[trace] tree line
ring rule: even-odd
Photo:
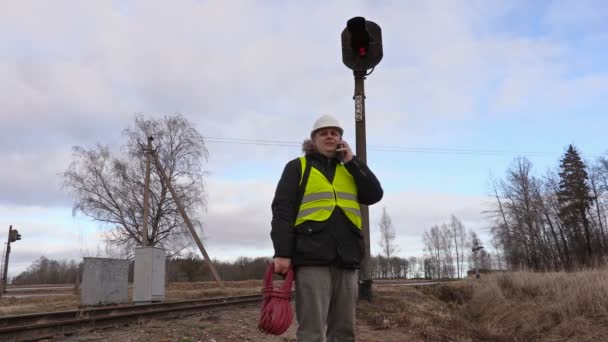
[[[495,200],[494,206],[489,213],[492,220],[491,229],[495,243],[501,252],[502,259],[510,269],[518,269],[525,268],[535,270],[568,270],[594,266],[600,263],[605,263],[608,250],[607,222],[606,218],[608,206],[608,159],[602,157],[590,162],[583,161],[579,152],[573,145],[569,145],[561,160],[557,169],[547,171],[544,175],[539,177],[534,175],[532,163],[524,157],[517,157],[508,169],[504,178],[492,181],[492,189]]]
[[[476,253],[472,251],[473,247],[481,244],[479,237],[474,231],[467,231],[464,225],[455,215],[451,215],[449,222],[438,225],[434,225],[424,232],[423,239],[425,255],[422,261],[421,269],[423,270],[425,278],[437,279],[454,278],[463,278],[467,276],[469,270],[475,269],[476,265],[481,270],[501,269],[500,264],[496,263],[496,258],[491,255],[486,249],[481,249]]]
[[[49,284],[74,284],[77,279],[82,280],[82,273],[84,268],[83,261],[67,260],[55,260],[42,256],[36,260],[24,271],[15,276],[10,283],[14,285]],[[414,257],[406,259],[395,257],[388,260],[379,255],[371,258],[371,271],[374,279],[399,279],[424,277],[428,272],[422,259]],[[214,264],[221,278],[225,281],[262,280],[267,266],[272,261],[271,257],[240,257],[233,261],[225,261],[213,260]],[[192,255],[184,257],[176,257],[168,258],[166,264],[166,282],[186,282],[215,281],[206,262],[197,256]],[[133,261],[129,268],[129,281],[133,282]]]
[[[479,241],[477,234],[472,231],[467,232],[465,226],[455,215],[451,215],[450,222],[430,227],[423,235],[424,253],[423,257],[415,257],[403,258],[395,255],[400,249],[396,241],[396,233],[391,217],[384,207],[378,224],[380,253],[376,256],[372,256],[371,263],[371,270],[373,279],[421,278],[428,279],[453,278],[462,278],[467,276],[467,270],[473,268],[476,262],[481,269],[487,270],[501,267],[494,263],[495,258],[485,250],[478,251],[476,259],[471,249]]]
[[[82,279],[84,265],[83,261],[67,260],[55,260],[42,256],[31,264],[27,269],[13,278],[11,284],[16,285],[41,284],[74,284],[77,279]],[[174,257],[167,258],[165,269],[167,282],[178,282],[215,281],[206,262],[196,256],[187,256],[182,258]],[[272,258],[261,257],[257,258],[239,257],[234,262],[214,260],[214,265],[223,280],[228,281],[234,281],[256,279],[262,279],[266,268]],[[129,266],[129,281],[133,282],[133,260]]]

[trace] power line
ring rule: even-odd
[[[371,150],[389,152],[413,153],[426,154],[456,154],[465,155],[486,156],[523,155],[546,156],[554,156],[555,153],[536,151],[530,151],[524,152],[520,151],[498,150],[467,149],[463,148],[431,148],[419,147],[415,148],[411,147],[395,146],[377,146],[371,145],[367,147]],[[210,143],[233,144],[268,146],[274,146],[297,147],[301,146],[301,142],[273,140],[249,139],[226,138],[212,137],[204,137],[205,141]]]
[[[264,140],[246,139],[219,138],[209,137],[204,137],[206,142],[226,143],[233,144],[255,145],[268,146],[266,145],[275,146],[299,146],[302,144],[297,142],[283,141]]]

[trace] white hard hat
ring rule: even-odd
[[[333,116],[329,115],[323,115],[317,119],[314,124],[311,131],[311,137],[313,136],[316,131],[322,128],[330,127],[335,128],[339,131],[340,135],[343,135],[343,129],[340,125],[339,123]]]

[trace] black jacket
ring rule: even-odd
[[[324,265],[335,264],[344,268],[358,268],[361,261],[364,256],[364,244],[362,232],[336,207],[329,219],[323,222],[307,221],[294,228],[295,223],[302,196],[300,192],[301,164],[298,157],[287,164],[279,181],[272,204],[272,211],[273,215],[271,235],[275,252],[274,257],[291,257],[293,266],[308,265]],[[370,205],[376,203],[381,200],[383,193],[381,186],[376,177],[364,163],[355,156],[352,160],[344,165],[353,177],[357,186],[359,204]],[[307,153],[307,161],[318,170],[332,183],[338,161],[334,158],[330,159],[317,152]]]

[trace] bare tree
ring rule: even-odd
[[[457,270],[464,259],[462,247],[465,243],[466,237],[460,234],[464,234],[464,228],[460,222],[452,215],[453,221],[449,224],[444,223],[439,226],[432,226],[429,230],[424,232],[423,238],[424,248],[427,253],[427,263],[432,263],[424,266],[432,272],[438,272],[431,275],[437,278],[452,278],[457,276]],[[453,225],[457,226],[453,230]]]
[[[391,218],[387,212],[386,207],[384,207],[382,215],[379,222],[380,238],[379,245],[381,248],[381,252],[384,257],[389,261],[399,249],[395,241],[396,237],[395,229],[394,229]]]
[[[557,194],[559,190],[559,182],[558,175],[552,171],[548,171],[544,178],[544,196],[543,194],[544,202],[547,203],[545,209],[545,216],[548,224],[550,224],[550,227],[556,231],[557,241],[556,245],[558,249],[559,256],[560,268],[567,269],[571,268],[573,264],[571,253],[571,249],[572,241],[569,233],[563,222],[559,216],[559,204],[557,198]]]
[[[490,242],[494,250],[494,256],[496,263],[496,267],[494,267],[498,270],[503,270],[503,264],[502,259],[503,259],[501,254],[500,243],[499,238],[498,240],[496,236],[493,236]]]
[[[442,250],[443,252],[441,241],[441,232],[439,226],[436,225],[431,227],[427,232],[426,229],[423,236],[424,250],[428,253],[424,260],[425,277],[440,278],[441,276]]]
[[[454,253],[452,233],[450,229],[447,224],[443,223],[440,228],[440,232],[439,238],[441,254],[441,277],[446,278],[452,278],[455,276],[454,259]]]
[[[556,254],[556,234],[551,234],[550,228],[554,228],[552,221],[547,221],[546,217],[548,209],[541,194],[542,185],[540,181],[532,175],[532,163],[524,157],[517,157],[507,172],[506,180],[492,184],[498,207],[495,213],[495,221],[492,229],[493,235],[499,239],[498,243],[504,250],[506,260],[508,264],[514,266],[523,265],[535,269],[546,269],[555,266]]]
[[[407,278],[408,268],[409,268],[409,264],[408,260],[403,258],[397,257],[391,257],[391,259],[389,259],[390,271],[389,278]]]
[[[608,255],[608,232],[606,232],[608,224],[608,219],[607,215],[608,211],[608,158],[600,157],[593,168],[593,182],[597,183],[594,196],[595,196],[597,215],[597,219],[601,225],[600,229],[604,232],[602,236],[603,242],[603,249],[602,251],[604,255]]]
[[[420,267],[419,263],[419,259],[416,257],[409,257],[408,260],[408,267],[409,277],[412,278],[419,278],[420,276],[420,272],[419,267]]]
[[[601,179],[603,176],[601,173],[601,168],[596,166],[591,168],[588,172],[589,174],[589,184],[591,192],[592,201],[594,208],[594,212],[590,211],[590,217],[599,232],[599,238],[597,239],[598,245],[598,250],[605,251],[606,236],[605,227],[605,220],[603,216],[602,203],[602,198],[606,189],[601,186]]]
[[[153,136],[157,155],[166,173],[174,187],[193,224],[201,231],[202,225],[198,215],[205,206],[203,179],[205,174],[201,164],[207,159],[207,152],[202,135],[182,116],[175,114],[158,119],[145,119],[141,116],[136,116],[134,125],[122,131],[128,140],[121,150],[122,154],[118,155],[113,154],[108,146],[98,145],[93,148],[74,147],[73,159],[67,170],[63,175],[64,187],[73,194],[75,201],[73,210],[74,214],[81,213],[101,223],[108,229],[107,242],[120,248],[127,256],[132,255],[134,247],[142,244],[143,202],[145,167],[145,159],[141,148],[149,135]],[[162,181],[159,172],[153,168],[150,185],[150,198],[148,218],[148,246],[161,246],[175,253],[190,244],[190,236],[180,216],[175,201]]]
[[[461,221],[454,215],[452,215],[450,224],[451,236],[453,240],[454,244],[454,251],[456,256],[457,276],[459,278],[463,277],[464,255],[464,247],[466,243],[466,231]]]

